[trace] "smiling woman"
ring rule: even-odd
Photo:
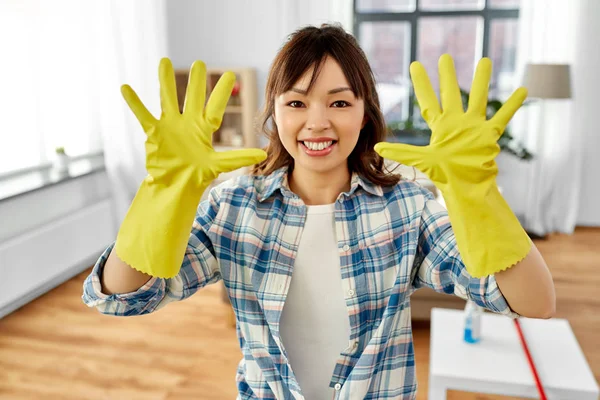
[[[306,27],[292,35],[273,61],[265,91],[265,108],[261,116],[261,124],[269,140],[267,148],[267,159],[255,167],[254,173],[265,176],[282,167],[290,167],[289,186],[308,204],[324,204],[333,202],[339,191],[349,189],[350,174],[357,173],[377,184],[388,186],[396,184],[400,177],[385,170],[383,159],[372,148],[386,137],[386,129],[371,68],[365,55],[353,36],[334,26]]]
[[[301,195],[306,204],[326,204],[333,203],[339,192],[349,190],[350,174],[348,163],[349,156],[354,151],[366,119],[364,115],[364,100],[358,98],[350,88],[340,65],[331,57],[327,57],[324,61],[311,89],[307,90],[315,73],[315,68],[311,68],[298,81],[293,88],[277,97],[274,109],[274,119],[279,139],[286,150],[294,160],[291,174],[289,178],[291,190]]]
[[[242,353],[236,380],[240,399],[276,398],[313,399],[392,399],[416,397],[415,361],[411,322],[411,293],[422,287],[468,299],[493,312],[511,316],[520,311],[531,317],[547,317],[553,313],[553,289],[547,268],[536,252],[513,267],[501,256],[519,244],[518,258],[529,248],[505,234],[504,251],[496,244],[471,238],[464,254],[459,253],[458,233],[475,232],[483,238],[488,218],[460,218],[466,215],[487,217],[502,205],[499,197],[491,206],[480,195],[492,192],[475,180],[479,175],[494,183],[494,135],[501,131],[518,107],[520,95],[489,124],[481,113],[486,107],[489,60],[484,61],[476,76],[478,90],[470,102],[471,113],[464,116],[451,57],[441,57],[443,113],[420,64],[415,64],[413,82],[420,102],[427,105],[427,120],[435,134],[434,146],[425,150],[384,143],[385,127],[370,65],[355,39],[338,26],[305,27],[292,34],[275,58],[267,82],[262,124],[269,140],[266,150],[254,149],[220,152],[214,150],[211,135],[218,129],[234,83],[234,74],[224,73],[205,106],[205,64],[199,61],[193,64],[182,113],[180,109],[170,60],[162,59],[159,70],[163,112],[158,120],[146,109],[130,87],[124,86],[123,95],[148,134],[147,158],[149,174],[140,187],[114,244],[107,248],[84,283],[84,301],[104,313],[116,315],[146,314],[188,297],[209,284],[222,280],[235,314],[237,332]],[[449,214],[427,189],[386,170],[383,158],[423,167],[440,190],[449,188],[445,181],[469,182],[468,189],[451,187],[448,207],[457,217],[450,223]],[[254,172],[226,181],[210,190],[209,198],[197,205],[202,193],[219,174],[252,164]],[[493,227],[498,233],[517,227],[505,212]],[[463,262],[463,256],[490,256],[477,270]],[[489,272],[512,267],[497,277]]]

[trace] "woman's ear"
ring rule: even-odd
[[[366,124],[369,120],[367,115],[365,115],[362,122],[361,129],[362,130],[365,126]]]

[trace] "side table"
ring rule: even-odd
[[[538,398],[536,387],[513,321],[508,317],[487,312],[481,317],[481,341],[473,345],[463,341],[464,316],[463,311],[434,308],[431,315],[430,360],[429,383],[429,400],[446,400],[446,390],[455,390],[531,398]],[[599,387],[567,320],[563,319],[540,319],[520,318],[521,326],[543,386],[549,399],[582,400],[599,400]]]

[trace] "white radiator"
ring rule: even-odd
[[[0,318],[69,279],[94,263],[99,255],[115,238],[114,220],[108,182],[104,173],[98,173],[49,187],[0,204]]]

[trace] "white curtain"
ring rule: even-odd
[[[164,0],[103,1],[95,0],[93,4],[94,10],[94,36],[95,46],[94,75],[100,83],[90,95],[96,99],[98,110],[98,128],[102,138],[107,172],[110,179],[115,204],[116,226],[119,226],[142,180],[146,176],[145,161],[145,135],[140,125],[122,98],[120,91],[121,85],[127,83],[136,91],[142,101],[153,115],[160,117],[160,107],[158,73],[158,66],[161,58],[167,56],[167,42],[166,13]]]
[[[514,133],[534,155],[534,159],[527,164],[515,165],[519,170],[520,178],[502,184],[512,196],[509,201],[517,213],[521,212],[524,227],[530,232],[541,235],[553,232],[572,233],[576,224],[581,184],[581,165],[582,147],[581,132],[574,123],[580,116],[576,114],[577,88],[572,86],[573,100],[545,100],[535,101],[522,108],[515,118]],[[577,42],[585,38],[578,37],[578,20],[581,16],[581,1],[545,0],[521,0],[517,65],[517,76],[522,77],[526,63],[563,63],[573,65],[576,61]]]
[[[167,55],[165,0],[141,0],[121,1],[113,0],[1,0],[0,5],[0,39],[3,60],[0,64],[0,144],[0,174],[48,163],[54,158],[55,147],[65,147],[67,154],[74,156],[97,152],[104,150],[106,165],[114,193],[116,222],[118,227],[145,173],[144,133],[121,97],[120,86],[126,82],[133,87],[151,112],[159,116],[158,66],[160,58]]]
[[[101,150],[100,136],[95,126],[95,113],[92,94],[95,82],[91,72],[93,52],[91,31],[88,26],[94,21],[85,2],[62,0],[57,1],[27,0],[5,0],[0,2],[0,48],[2,55],[0,66],[0,112],[2,116],[1,139],[4,145],[0,147],[0,174],[48,163],[52,159],[56,147],[64,147],[69,155],[77,155]]]

